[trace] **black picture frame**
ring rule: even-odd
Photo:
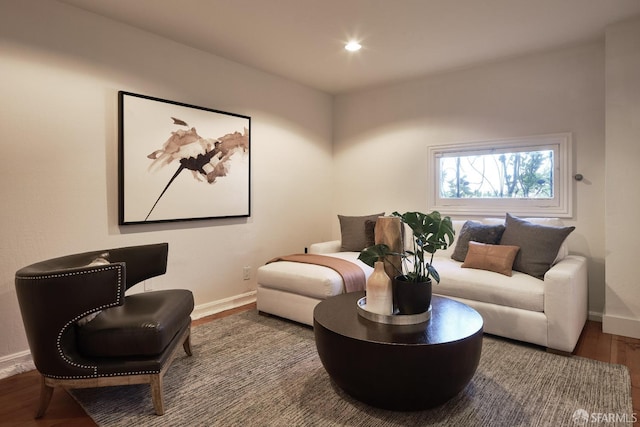
[[[119,119],[119,225],[199,220],[219,218],[247,217],[251,215],[250,185],[251,179],[250,137],[251,117],[124,91],[118,91]]]

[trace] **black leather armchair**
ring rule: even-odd
[[[36,417],[44,416],[55,386],[74,388],[150,383],[155,412],[160,416],[164,413],[162,379],[182,344],[185,352],[190,356],[190,315],[194,307],[193,294],[187,290],[162,290],[125,296],[125,291],[138,282],[166,273],[168,244],[163,243],[75,254],[40,262],[23,268],[16,272],[15,282],[17,295],[25,329],[35,366],[42,376],[40,403]]]

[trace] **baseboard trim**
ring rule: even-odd
[[[588,314],[588,320],[592,321],[601,322],[603,321],[603,313],[601,312],[589,311]]]
[[[220,312],[256,302],[256,291],[249,291],[251,292],[244,293],[220,300],[215,301],[199,305],[195,307],[191,315],[192,319],[199,319]]]
[[[35,366],[32,359],[30,350],[24,351],[1,357],[0,360],[0,379],[6,378],[18,374],[29,371],[34,370]]]
[[[602,328],[604,333],[607,333],[622,336],[633,338],[640,339],[640,319],[635,319],[616,316],[608,315],[604,314],[603,317]]]

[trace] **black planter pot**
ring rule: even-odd
[[[430,278],[427,282],[408,282],[404,276],[395,276],[392,282],[392,286],[394,310],[399,314],[407,315],[414,314],[418,314],[426,312],[430,306],[432,294],[432,282]]]

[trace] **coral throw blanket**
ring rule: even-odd
[[[366,287],[366,278],[362,269],[352,262],[339,258],[313,254],[294,254],[275,258],[266,263],[281,261],[286,261],[303,263],[319,265],[333,269],[341,275],[343,279],[345,290],[347,292],[363,291]]]

